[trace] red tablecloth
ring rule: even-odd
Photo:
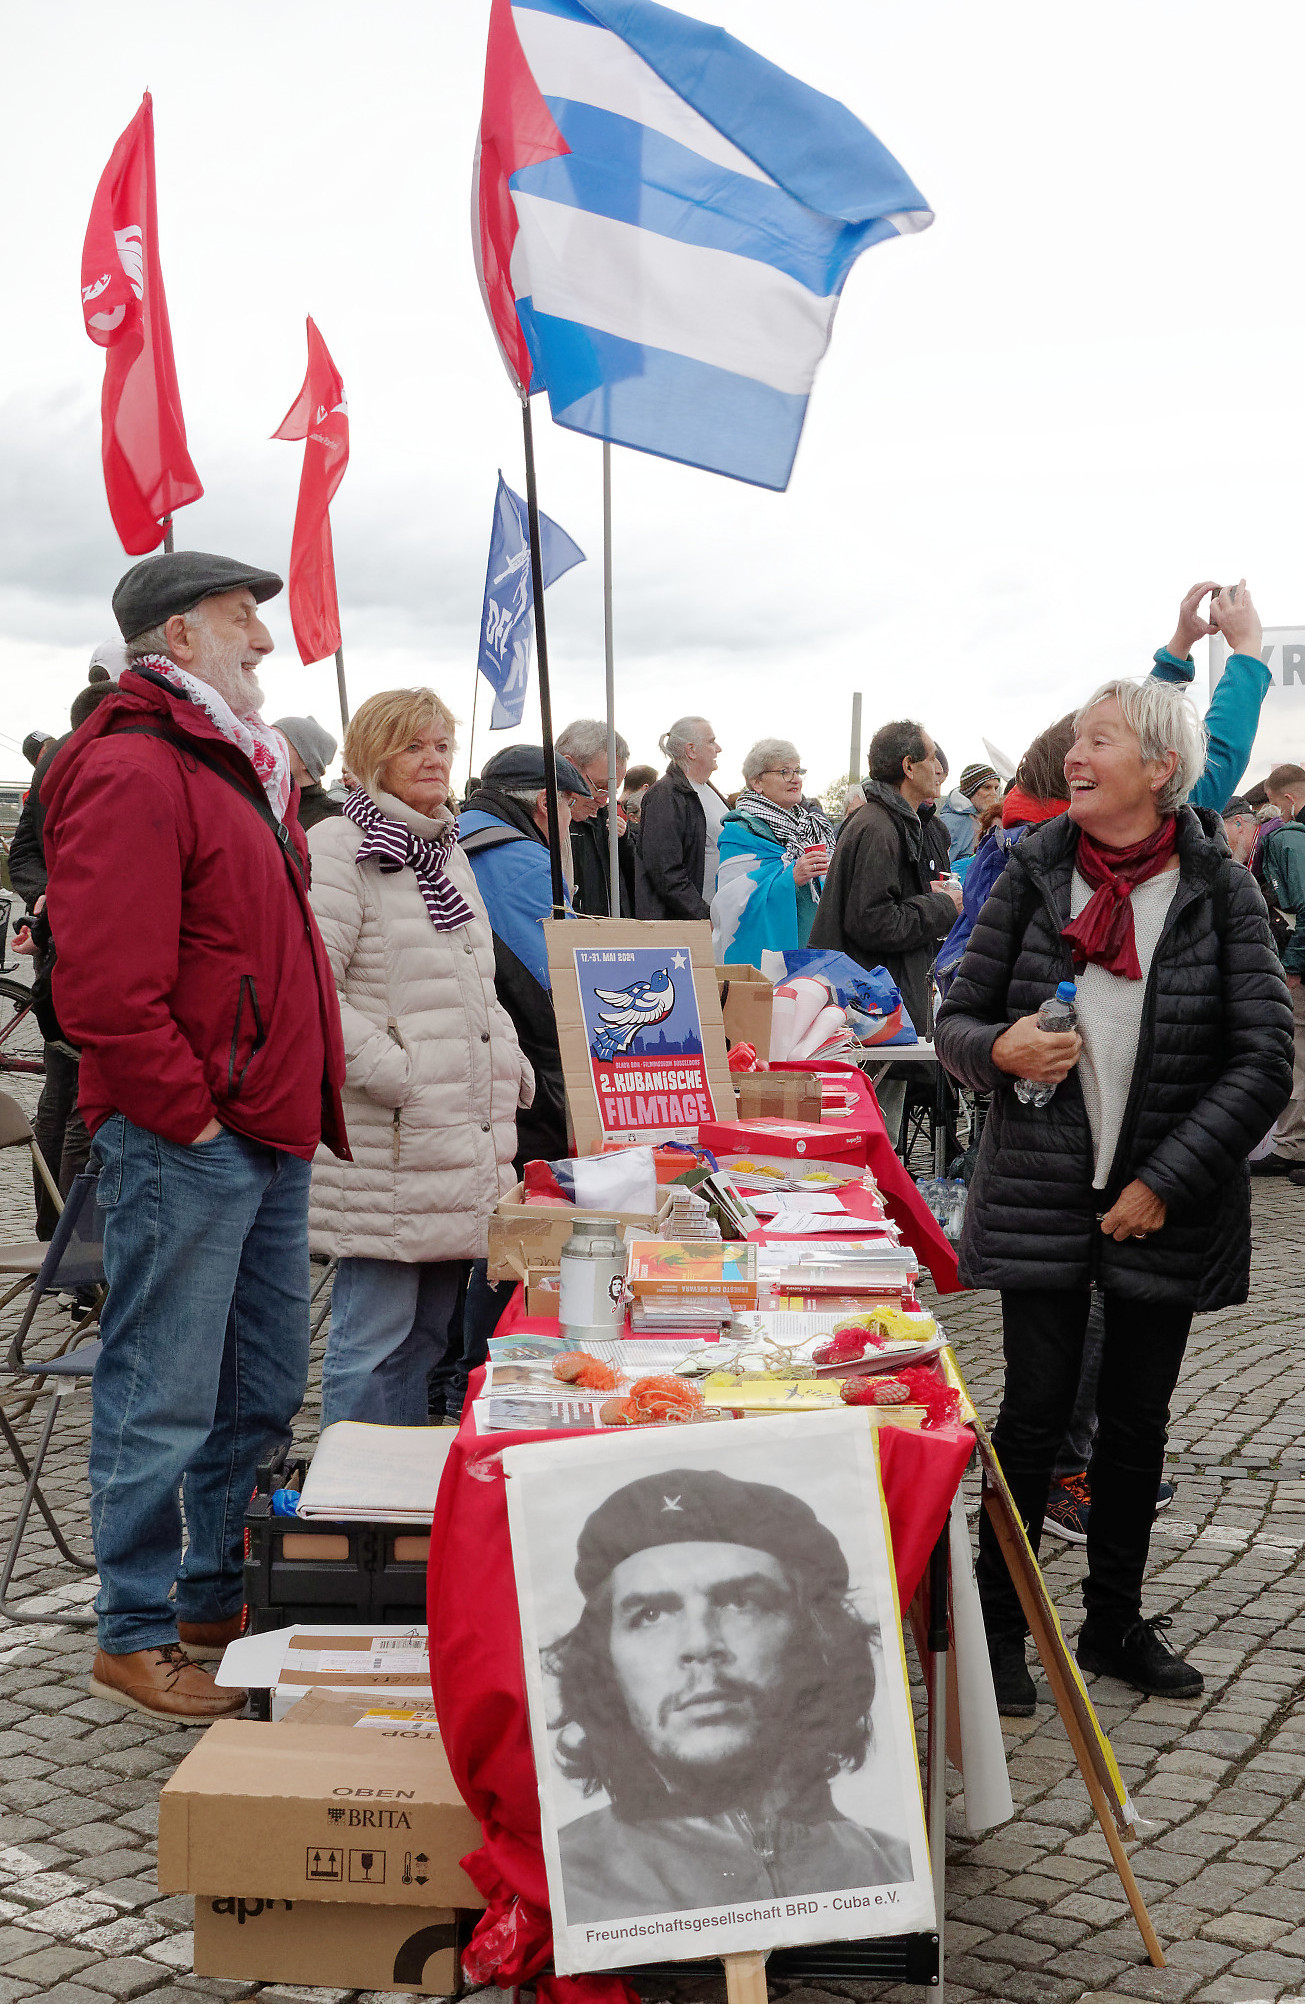
[[[804,1062],[774,1065],[774,1071],[799,1070],[834,1074],[858,1099],[857,1109],[847,1117],[823,1119],[817,1131],[822,1139],[838,1137],[837,1160],[870,1168],[883,1196],[888,1213],[931,1276],[940,1294],[961,1291],[955,1250],[923,1202],[913,1180],[892,1147],[872,1086],[856,1066]],[[700,1144],[714,1152],[753,1150],[775,1155],[795,1153],[794,1147],[764,1133],[765,1121],[706,1122],[700,1130]]]
[[[555,2004],[610,2004],[631,1994],[618,1978],[537,1976],[551,1961],[551,1934],[534,1762],[529,1737],[520,1633],[501,1458],[504,1447],[560,1436],[533,1432],[477,1436],[468,1416],[449,1454],[434,1519],[428,1582],[432,1685],[445,1749],[459,1790],[484,1827],[484,1845],[462,1862],[488,1905],[465,1958],[474,1980],[507,1986],[538,1977],[540,1995]],[[921,1434],[885,1427],[880,1436],[882,1470],[901,1604],[909,1603],[943,1526],[974,1444],[968,1431],[956,1426]],[[519,1326],[511,1308],[500,1327]],[[474,1398],[484,1374],[476,1373],[470,1386]]]

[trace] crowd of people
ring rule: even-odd
[[[227,558],[181,551],[138,561],[113,593],[122,646],[100,650],[63,738],[41,744],[10,867],[27,909],[48,1064],[37,1135],[64,1188],[89,1159],[97,1169],[107,1283],[93,1396],[91,1515],[100,1582],[93,1692],[153,1716],[209,1719],[245,1703],[205,1669],[241,1626],[243,1513],[256,1466],[286,1445],[308,1381],[309,1251],[336,1261],[321,1418],[411,1426],[456,1417],[504,1303],[485,1268],[488,1217],[529,1161],[568,1153],[566,1105],[543,927],[554,910],[543,747],[510,745],[454,794],[455,719],[432,689],[393,689],[364,701],[344,732],[342,785],[324,785],[336,742],[312,717],[264,723],[260,667],[273,646],[259,610],[282,580]],[[866,775],[833,811],[806,791],[799,747],[771,736],[746,750],[737,795],[714,785],[723,751],[706,717],[680,717],[659,740],[665,770],[637,764],[597,719],[570,723],[554,748],[568,911],[712,922],[720,961],[758,964],[764,952],[824,946],[892,975],[913,1025],[985,1111],[961,1251],[962,1279],[1001,1292],[1008,1372],[994,1440],[1036,1548],[1044,1524],[1087,1545],[1082,1662],[1176,1696],[1201,1685],[1140,1606],[1151,1519],[1164,1502],[1164,1426],[1193,1312],[1246,1299],[1250,1216],[1246,1168],[1305,1184],[1305,931],[1305,768],[1284,764],[1241,794],[1268,676],[1249,593],[1195,585],[1145,681],[1112,681],[1033,740],[1008,784],[989,763],[969,763],[949,792],[946,755],[920,721],[893,719],[872,734]],[[978,1571],[1002,1710],[1033,1711],[1019,1601],[985,1528]],[[1218,629],[1232,651],[1201,727],[1188,695],[1195,639]],[[1054,1035],[1037,1027],[1037,1007],[1065,980],[1077,981],[1077,1028]],[[1023,1103],[1016,1079],[1057,1087],[1048,1106]]]

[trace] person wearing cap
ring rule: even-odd
[[[90,1482],[100,1638],[89,1685],[94,1695],[145,1714],[194,1723],[242,1708],[244,1693],[217,1686],[198,1659],[216,1659],[242,1626],[243,1515],[258,1467],[287,1445],[306,1384],[309,1348],[307,1209],[311,1161],[320,1141],[347,1153],[340,1093],[345,1061],[334,982],[307,895],[308,857],[284,740],[262,720],[258,670],[273,645],[258,608],[283,587],[277,575],[221,556],[186,551],[144,558],[119,581],[112,605],[132,662],[115,688],[56,756],[42,784],[55,962],[53,997],[66,1037],[81,1051],[80,1108],[93,1137],[108,1289],[93,1389]]]
[[[274,728],[280,731],[288,744],[290,771],[300,790],[298,812],[299,824],[307,834],[323,819],[339,816],[343,811],[343,802],[335,800],[321,784],[324,773],[336,754],[337,741],[314,717],[292,717],[277,718]]]
[[[471,1262],[487,1252],[488,1221],[502,1193],[513,1185],[517,1112],[533,1097],[533,1075],[495,991],[494,942],[470,862],[458,846],[448,798],[456,729],[450,712],[431,689],[385,691],[364,701],[346,728],[345,761],[359,783],[339,817],[321,821],[312,831],[313,900],[339,994],[347,1060],[344,1102],[353,1160],[344,1163],[320,1149],[313,1172],[309,1235],[313,1252],[339,1260],[322,1381],[322,1425],[344,1420],[403,1426],[426,1425],[432,1378],[441,1365],[461,1351],[461,1307]]]
[[[458,839],[469,860],[494,933],[496,989],[535,1075],[535,1099],[518,1117],[516,1162],[519,1175],[528,1159],[555,1159],[568,1153],[564,1087],[543,924],[553,914],[543,751],[539,746],[511,746],[488,760],[458,819]],[[556,757],[562,855],[567,875],[571,870],[569,837],[573,802],[591,799],[590,785],[568,758]]]
[[[980,824],[985,813],[998,802],[1001,792],[1001,778],[989,764],[970,764],[963,769],[957,786],[939,803],[939,816],[950,836],[950,859],[953,863],[967,859],[973,855],[980,836]]]
[[[556,1759],[563,1776],[587,1794],[606,1793],[607,1804],[561,1827],[559,1838],[568,1925],[899,1882],[911,1878],[910,1850],[904,1840],[854,1822],[835,1807],[829,1783],[863,1765],[873,1740],[877,1630],[848,1601],[849,1573],[841,1545],[804,1500],[783,1488],[686,1467],[638,1478],[609,1496],[587,1519],[578,1539],[575,1574],[585,1605],[576,1626],[544,1652],[544,1671],[557,1681]]]

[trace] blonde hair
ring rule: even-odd
[[[344,764],[364,790],[374,793],[387,762],[433,724],[446,728],[452,738],[456,729],[456,719],[431,688],[420,687],[385,691],[368,698],[355,713],[346,728],[343,751]]]

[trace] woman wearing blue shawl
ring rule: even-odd
[[[711,908],[717,962],[759,966],[763,950],[793,950],[807,945],[834,841],[834,828],[821,809],[803,801],[802,783],[805,773],[792,743],[770,737],[755,744],[742,764],[746,787],[721,827],[717,889]]]

